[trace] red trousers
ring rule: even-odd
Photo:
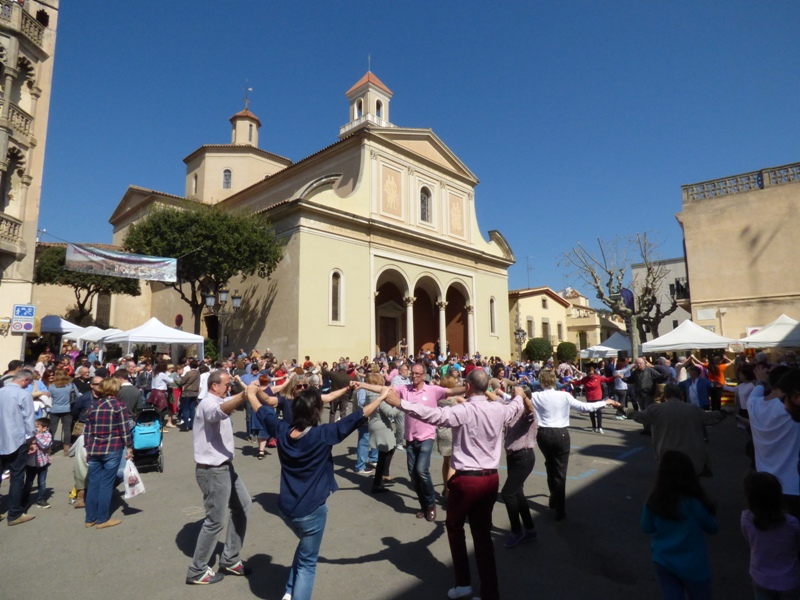
[[[491,536],[493,508],[498,495],[499,481],[498,473],[482,476],[473,476],[461,475],[457,473],[448,482],[446,529],[454,566],[455,586],[471,586],[469,562],[464,529],[465,522],[468,517],[475,550],[475,555],[480,583],[480,600],[499,600],[498,583],[493,544]]]

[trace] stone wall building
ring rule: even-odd
[[[793,237],[800,229],[800,162],[683,186],[683,207],[677,218],[683,228],[693,321],[719,334],[735,338],[744,337],[749,327],[763,326],[784,313],[793,318],[800,318],[800,273],[797,269],[797,245]]]
[[[652,261],[651,266],[664,269],[665,276],[657,293],[658,300],[662,311],[668,310],[674,298],[677,303],[677,307],[675,311],[663,319],[659,325],[657,331],[646,331],[646,340],[640,340],[640,342],[654,339],[673,330],[686,320],[691,320],[690,303],[690,296],[686,265],[686,261],[683,257],[656,261]],[[645,264],[641,263],[631,264],[632,277],[634,289],[639,290],[637,283],[645,281]]]
[[[515,261],[510,247],[499,232],[491,230],[485,240],[479,229],[475,212],[477,178],[431,129],[398,127],[390,122],[391,91],[370,71],[346,93],[349,103],[348,120],[340,129],[338,141],[297,162],[257,147],[261,120],[246,108],[232,117],[231,144],[204,145],[186,158],[186,198],[131,186],[109,220],[114,228],[113,244],[121,245],[129,227],[158,205],[178,206],[188,198],[231,210],[266,213],[285,246],[284,256],[270,280],[230,281],[229,288],[242,296],[242,308],[224,326],[229,341],[223,351],[241,348],[269,349],[286,359],[307,355],[328,360],[346,355],[354,359],[380,351],[395,354],[403,337],[413,351],[432,349],[438,340],[455,354],[507,355],[509,345],[507,268]],[[148,284],[139,298],[112,297],[110,324],[123,330],[140,324],[152,315],[171,325],[178,313],[188,314],[188,307],[174,292],[158,284]],[[215,316],[206,317],[203,330],[215,333],[219,324]]]
[[[15,304],[30,304],[32,297],[33,270],[48,120],[59,4],[58,0],[27,0],[23,2],[0,0],[0,85],[3,89],[0,104],[0,355],[5,361],[22,356],[24,336],[7,330]]]

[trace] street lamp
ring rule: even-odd
[[[221,358],[223,355],[223,347],[225,323],[229,318],[241,308],[242,297],[236,289],[231,297],[228,287],[223,285],[218,291],[218,295],[211,293],[205,294],[205,304],[211,313],[217,316],[219,324],[219,332],[218,347]],[[229,311],[226,307],[230,298],[232,306]]]
[[[526,331],[518,326],[514,333],[515,339],[517,343],[518,349],[518,355],[520,362],[522,359],[522,345],[525,341],[527,337]]]

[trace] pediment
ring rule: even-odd
[[[178,205],[186,199],[154,190],[149,190],[131,184],[109,219],[109,224],[116,225],[128,215],[135,213],[144,207],[155,202],[170,205]]]
[[[431,129],[391,128],[373,132],[376,136],[385,140],[415,156],[432,163],[454,173],[476,185],[479,182],[477,178],[469,169],[444,143]]]

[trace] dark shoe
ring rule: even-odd
[[[535,540],[538,536],[538,532],[534,529],[526,529],[525,533],[525,537],[523,541],[526,541],[524,542]]]
[[[436,505],[432,505],[428,507],[427,508],[425,512],[425,517],[428,522],[432,522],[435,520],[436,516]]]
[[[374,494],[385,493],[389,491],[386,487],[382,486],[373,486],[371,489],[371,493]]]
[[[193,577],[186,577],[186,584],[203,585],[214,584],[224,579],[224,575],[221,573],[214,573],[211,568],[207,568],[206,572],[200,575]]]
[[[642,430],[640,433],[640,435],[648,436],[652,436],[652,435],[651,431],[647,430]]]
[[[559,512],[561,513],[557,513],[555,519],[557,521],[562,521],[566,519],[566,514],[563,512]]]
[[[245,566],[241,560],[231,565],[225,565],[220,562],[220,569],[227,574],[237,576],[246,576],[250,574],[251,570]]]
[[[504,543],[504,547],[510,549],[515,547],[525,540],[526,534],[521,531],[517,533],[510,533],[507,537]]]
[[[52,506],[45,500],[41,500],[36,503],[37,507],[48,509]]]
[[[9,520],[8,523],[9,526],[12,526],[20,524],[25,523],[34,519],[36,517],[33,515],[29,515],[26,513],[20,514],[20,516],[13,520]]]

